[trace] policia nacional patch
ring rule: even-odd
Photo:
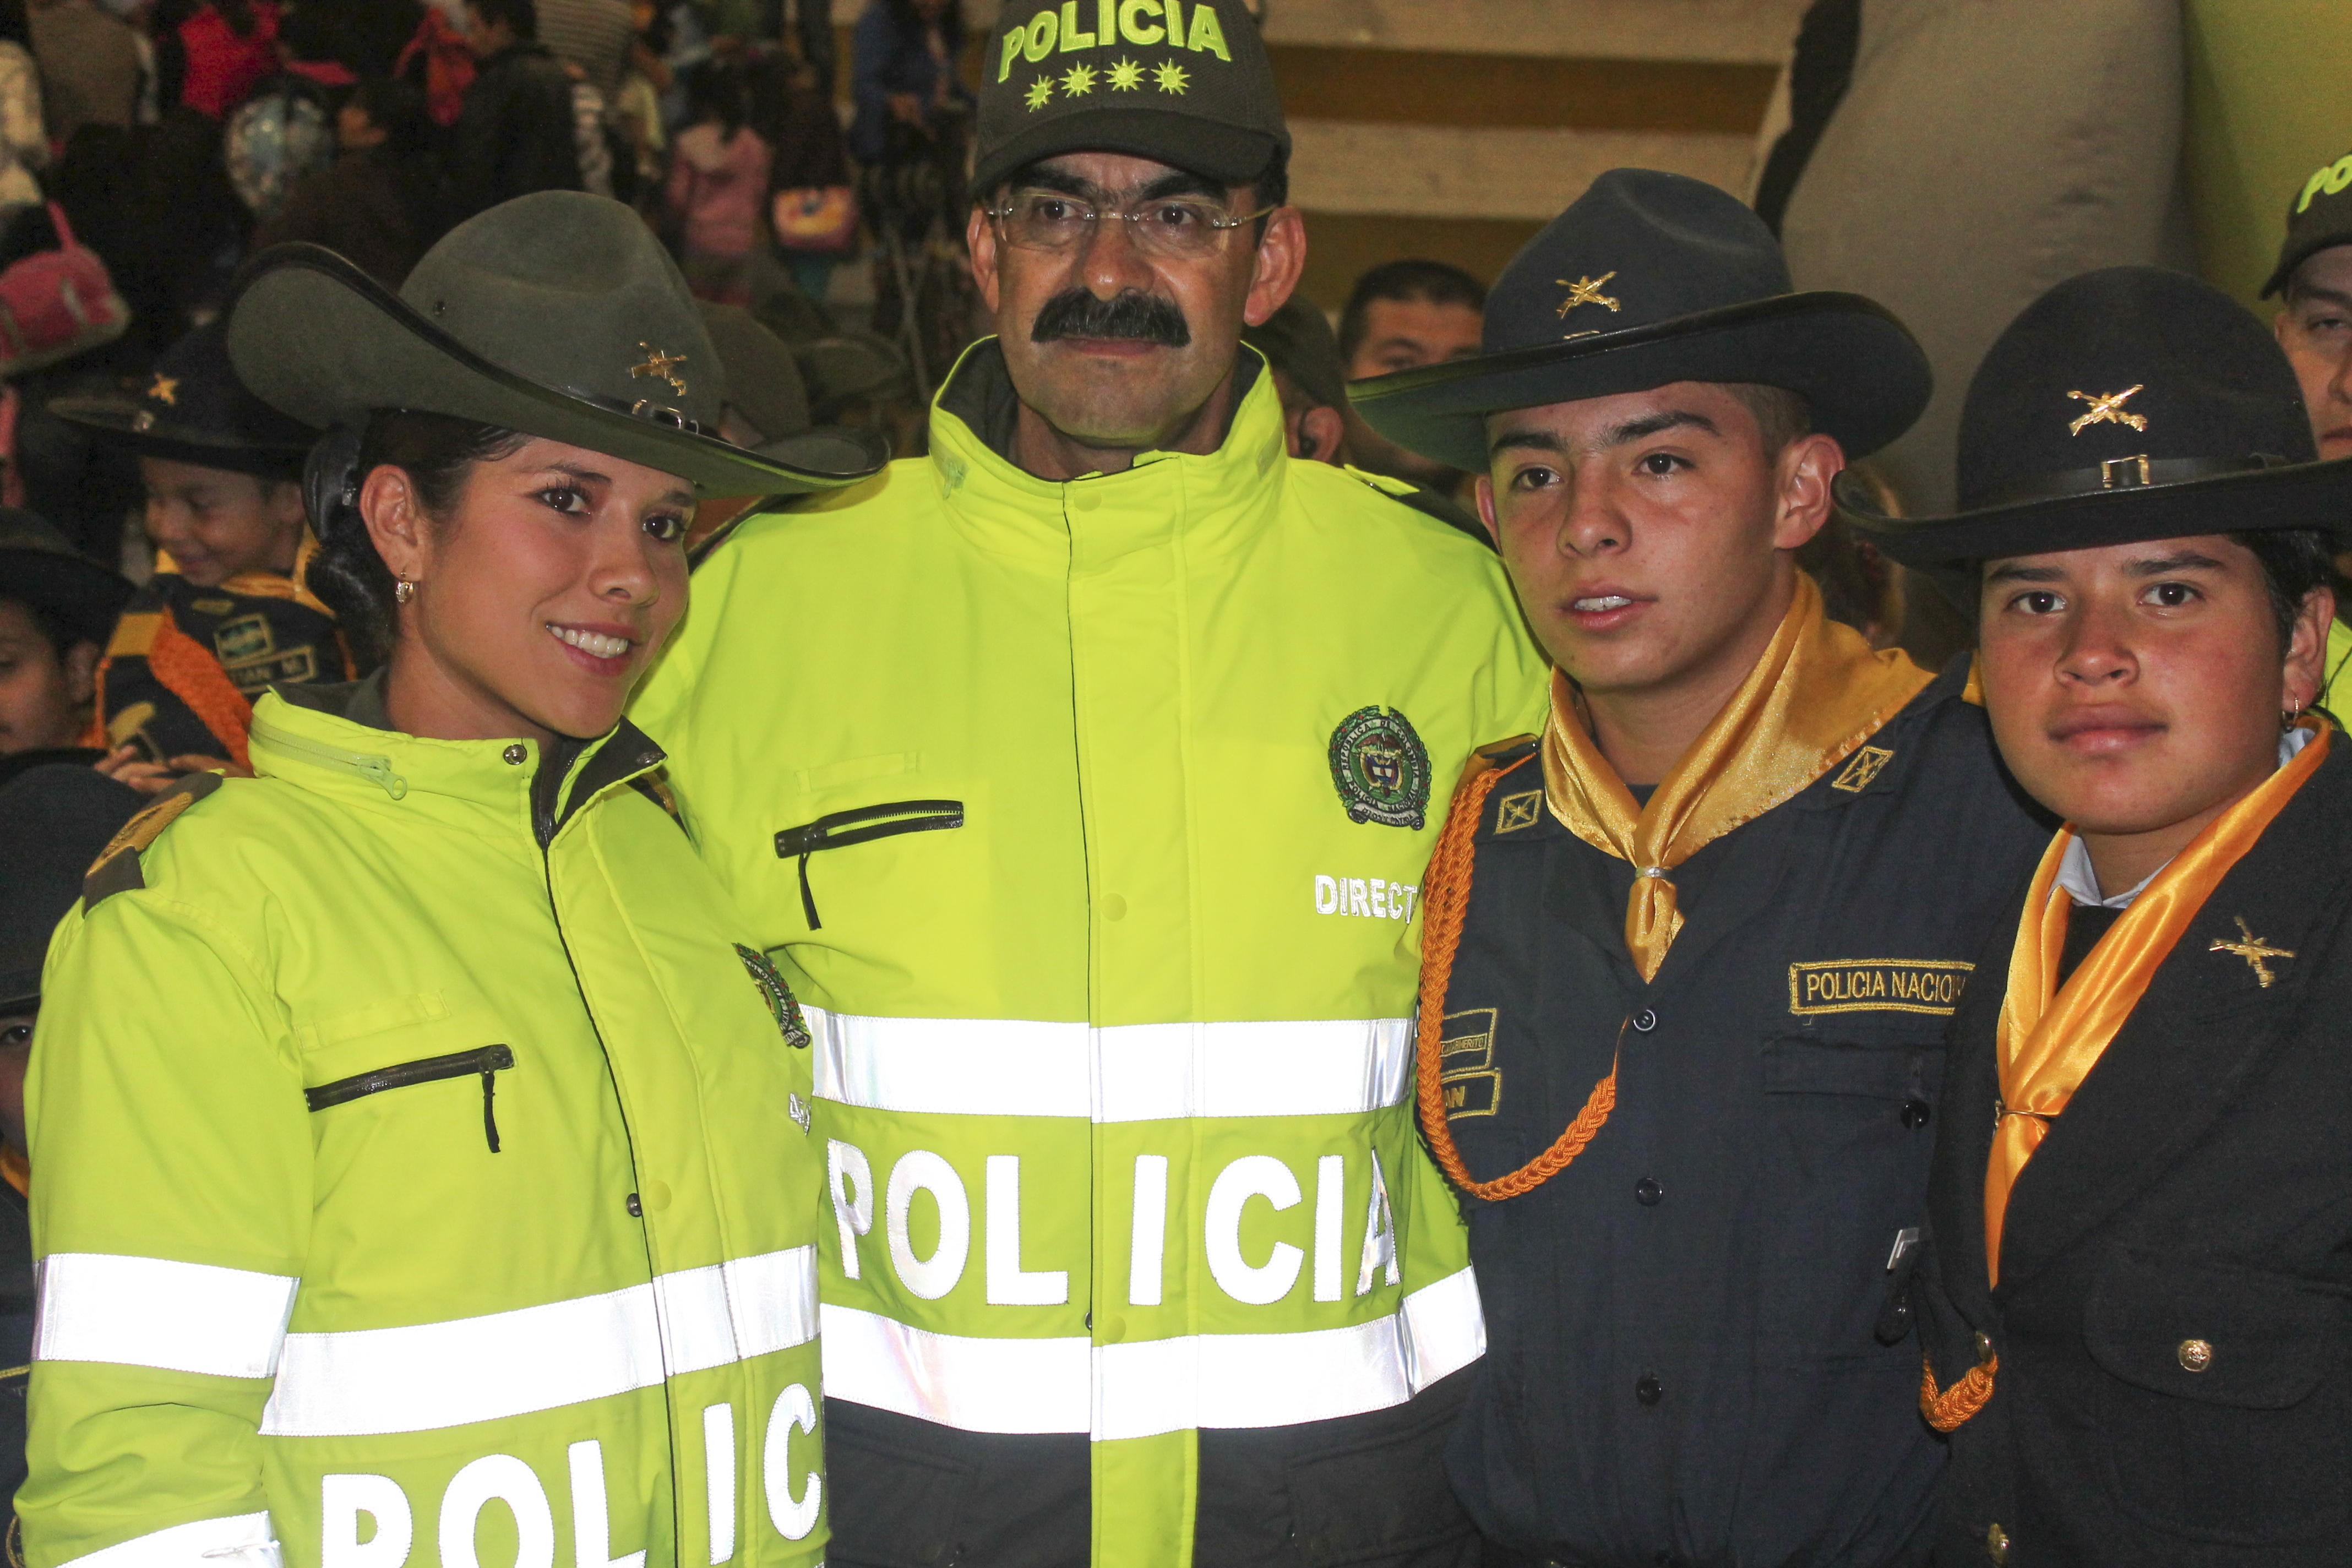
[[[1330,738],[1328,755],[1334,784],[1351,820],[1420,830],[1424,826],[1431,785],[1431,765],[1425,746],[1407,719],[1401,712],[1373,704],[1358,710],[1343,719]]]
[[[793,1048],[809,1048],[812,1037],[788,985],[771,960],[761,952],[736,942],[735,949],[786,1041]]]

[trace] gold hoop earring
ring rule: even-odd
[[[394,596],[396,605],[404,605],[411,602],[416,590],[416,584],[402,576],[395,584]]]
[[[2300,703],[2294,703],[2281,712],[2282,731],[2291,731],[2295,727],[2304,705]]]

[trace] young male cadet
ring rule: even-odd
[[[2308,713],[2332,604],[2327,563],[2352,510],[2352,462],[2318,462],[2289,367],[2254,317],[2205,283],[2156,268],[2118,268],[2072,279],[2029,307],[1988,352],[1966,401],[1958,441],[1960,513],[1899,522],[1839,498],[1897,560],[1979,580],[1983,697],[2000,750],[2023,787],[2067,823],[2002,914],[1958,1017],[1930,1189],[1924,1415],[1950,1435],[1951,1468],[1937,1562],[2097,1568],[2342,1563],[2352,1508],[2352,1374],[2344,1355],[2352,1275],[2352,1076],[2345,1070],[2345,1019],[2352,1011],[2352,775],[2336,724]]]
[[[2289,205],[2286,232],[2276,265],[2263,291],[2263,298],[2282,295],[2282,308],[2273,319],[2273,330],[2295,374],[2319,458],[2331,459],[2352,456],[2352,152],[2310,173]],[[2343,678],[2352,668],[2352,628],[2339,619],[2329,624],[2321,702],[2332,709],[2352,704],[2352,681]]]
[[[1830,484],[1845,461],[1899,435],[1927,398],[1928,367],[1906,331],[1880,307],[1851,294],[1793,294],[1777,243],[1749,210],[1717,189],[1672,174],[1610,172],[1516,258],[1490,299],[1481,356],[1354,384],[1359,409],[1400,445],[1485,473],[1476,495],[1532,625],[1559,666],[1543,736],[1484,752],[1459,792],[1425,885],[1420,1110],[1433,1152],[1465,1195],[1490,1348],[1450,1461],[1454,1483],[1504,1563],[1881,1564],[1921,1560],[1943,1454],[1917,1418],[1908,1300],[1943,1056],[1940,1037],[1995,914],[2046,838],[2003,780],[1958,663],[1937,678],[1830,619],[1792,556],[1831,512]]]
[[[1475,1535],[1446,1487],[1441,1457],[1482,1338],[1461,1223],[1415,1138],[1408,1100],[1418,875],[1436,837],[1435,767],[1540,713],[1544,675],[1492,552],[1338,468],[1287,458],[1274,378],[1238,336],[1284,302],[1303,260],[1300,216],[1282,204],[1287,142],[1263,47],[1239,0],[1018,7],[986,47],[969,242],[999,333],[966,353],[935,402],[927,458],[899,462],[842,502],[745,521],[697,570],[694,608],[635,709],[667,747],[697,842],[750,910],[816,1031],[835,1216],[822,1256],[835,1563],[1084,1565],[1454,1564],[1475,1561]]]

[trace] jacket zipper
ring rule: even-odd
[[[390,759],[383,755],[355,752],[288,732],[260,721],[251,727],[268,744],[307,758],[318,763],[357,774],[380,787],[394,801],[404,798],[407,791],[406,780],[394,770]]]
[[[479,1074],[482,1082],[484,1127],[489,1152],[502,1152],[493,1112],[494,1074],[514,1068],[513,1053],[506,1044],[495,1044],[472,1049],[382,1068],[304,1090],[309,1108],[313,1112],[385,1090]]]
[[[775,835],[775,851],[780,858],[797,856],[801,896],[810,930],[822,930],[809,879],[808,862],[812,854],[908,833],[959,828],[965,825],[964,805],[960,800],[910,800],[830,813],[804,825],[782,830]]]

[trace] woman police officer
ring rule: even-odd
[[[793,1002],[666,810],[659,749],[620,719],[625,697],[685,607],[684,532],[696,492],[795,491],[853,482],[875,463],[838,436],[749,454],[711,437],[724,387],[685,283],[629,208],[573,192],[512,201],[452,231],[393,297],[332,253],[297,245],[258,258],[234,304],[230,346],[247,384],[292,416],[329,427],[308,479],[322,547],[311,578],[351,631],[373,625],[389,643],[385,668],[352,686],[283,689],[255,706],[252,780],[192,775],[118,837],[53,943],[30,1090],[41,1280],[23,1540],[28,1563],[369,1564],[814,1564],[824,1543],[807,1042]]]

